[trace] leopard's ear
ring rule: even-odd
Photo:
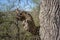
[[[20,10],[18,8],[15,10],[17,14],[18,12],[19,14]]]

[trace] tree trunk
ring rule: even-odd
[[[40,12],[39,16],[40,22],[40,29],[39,33],[40,33],[41,40],[60,40],[60,11],[59,13],[60,9],[60,0],[42,0],[40,6]]]

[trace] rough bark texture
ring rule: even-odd
[[[60,11],[59,13],[60,9],[60,0],[43,0],[41,1],[40,10],[39,18],[40,20],[40,32],[39,30],[40,34],[41,40],[60,40]]]

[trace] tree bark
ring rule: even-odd
[[[40,29],[39,33],[41,38],[41,40],[60,40],[60,11],[59,13],[60,9],[60,0],[42,0],[40,6],[40,12],[39,16],[40,24]]]

